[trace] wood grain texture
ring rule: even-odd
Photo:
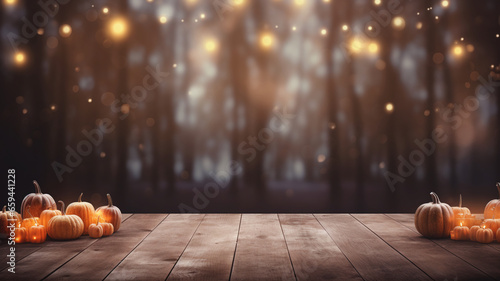
[[[177,280],[229,280],[231,270],[236,246],[241,216],[240,214],[207,214],[204,218],[187,247],[170,274],[167,279],[168,281]]]
[[[111,236],[98,239],[94,243],[49,276],[46,280],[102,280],[156,227],[166,216],[166,214],[135,214],[122,225],[119,231]]]
[[[199,225],[204,216],[201,214],[170,214],[154,231],[143,240],[141,244],[130,253],[108,276],[105,280],[146,280],[150,281],[159,280],[165,280],[186,247]]]
[[[500,256],[499,252],[488,244],[483,244],[471,241],[455,241],[448,239],[429,239],[438,245],[485,273],[492,278],[500,281]],[[392,218],[404,225],[416,233],[416,235],[420,236],[412,223],[412,218],[410,215],[402,214],[388,214],[387,216]]]
[[[416,236],[414,232],[388,217],[382,214],[354,214],[352,215],[383,240],[418,267],[429,275],[433,280],[453,280],[456,278],[468,280],[487,280],[489,277],[485,274],[456,256],[439,246],[432,241],[422,237]]]
[[[362,280],[359,275],[341,251],[314,217],[313,215],[307,214],[280,214],[279,217],[297,280]]]
[[[315,216],[350,261],[365,280],[429,280],[432,279],[403,256],[379,238],[353,217],[348,214],[321,214]]]
[[[277,214],[243,214],[242,217],[233,269],[231,276],[231,280],[239,281],[242,280],[295,280],[295,278],[290,259],[285,241]]]

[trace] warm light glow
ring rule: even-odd
[[[305,1],[306,0],[294,0],[295,5],[300,6],[304,5]]]
[[[108,31],[112,37],[119,40],[125,38],[127,34],[128,30],[128,24],[126,20],[122,18],[114,18],[109,22],[108,27]]]
[[[107,7],[104,7],[102,10],[103,13],[106,14],[110,11],[109,10]]]
[[[90,97],[88,100],[88,103],[91,103],[92,101],[92,99]]]
[[[322,30],[321,28],[321,35],[323,35],[323,36],[327,34],[327,30],[323,28]]]
[[[392,24],[395,29],[400,30],[404,29],[405,25],[405,20],[401,17],[398,16],[393,19]]]
[[[213,39],[210,39],[206,40],[204,44],[205,48],[208,52],[212,52],[216,51],[217,47],[218,44],[216,43],[218,42]]]
[[[202,13],[200,16],[201,19],[204,19],[205,18],[205,14]]]
[[[460,224],[461,228],[463,225],[463,223],[461,221]]]
[[[443,0],[441,3],[442,7],[446,7],[445,8],[449,6],[449,1],[445,0]]]
[[[11,6],[16,4],[17,2],[17,0],[4,0],[4,2],[7,6]]]
[[[243,4],[244,2],[244,0],[232,0],[232,5],[237,6],[239,6]]]
[[[344,24],[342,27],[342,29],[343,31],[347,31],[348,30],[348,26]]]
[[[463,55],[463,53],[464,51],[462,46],[455,46],[453,49],[453,53],[455,56],[459,56]]]
[[[423,24],[421,23],[423,22],[417,22],[416,27],[417,29],[421,29]]]
[[[363,47],[363,43],[360,39],[356,38],[355,38],[351,40],[350,44],[350,48],[353,53],[360,53],[362,51]]]
[[[368,49],[369,53],[370,53],[374,54],[378,52],[379,48],[377,43],[373,42],[369,44]]]
[[[392,113],[394,111],[394,107],[392,103],[387,103],[385,107],[385,108],[388,113]]]
[[[71,26],[67,24],[64,24],[60,26],[59,30],[59,34],[63,37],[65,38],[70,36],[72,32],[72,30]]]
[[[14,57],[15,61],[16,64],[19,65],[23,65],[25,62],[26,58],[24,53],[22,52],[17,52]]]
[[[379,5],[381,4],[381,0],[374,0],[374,4],[378,6]]]
[[[159,18],[160,23],[162,23],[163,24],[167,22],[167,18],[164,16],[163,16]]]
[[[271,34],[265,33],[267,34],[262,34],[260,37],[260,45],[264,48],[269,48],[273,45],[274,39],[272,34]]]

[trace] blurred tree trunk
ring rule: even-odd
[[[326,90],[326,99],[328,103],[329,139],[328,145],[329,147],[329,168],[328,179],[330,187],[330,195],[335,206],[340,205],[342,196],[340,172],[340,163],[341,159],[340,154],[340,147],[338,115],[339,108],[338,101],[338,96],[334,69],[336,61],[333,55],[334,49],[337,43],[338,33],[340,22],[340,11],[338,1],[334,1],[333,3],[330,3],[330,33],[326,41],[326,51],[325,58],[327,67]]]

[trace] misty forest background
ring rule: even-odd
[[[33,1],[18,1],[13,5],[1,4],[1,159],[2,170],[16,168],[16,198],[19,205],[23,197],[34,190],[31,181],[37,178],[44,192],[69,203],[76,200],[81,191],[85,199],[97,206],[105,204],[105,194],[110,192],[123,212],[179,212],[179,203],[192,207],[207,183],[214,182],[212,175],[228,167],[232,159],[241,165],[241,173],[232,177],[214,198],[199,201],[201,212],[412,212],[422,203],[430,201],[429,192],[434,191],[446,202],[456,205],[460,193],[473,212],[481,212],[487,201],[497,197],[495,183],[500,180],[500,88],[485,87],[480,79],[498,78],[500,62],[500,1],[449,1],[447,8],[439,1],[401,1],[402,12],[397,14],[404,20],[404,26],[380,26],[377,36],[367,36],[368,22],[376,22],[373,14],[387,9],[388,1],[348,0],[314,1],[281,0],[271,1],[134,0],[124,1],[71,1],[59,7],[59,11],[37,35],[17,47],[27,56],[22,66],[13,61],[15,50],[8,38],[9,33],[21,34],[22,18],[30,19],[42,8]],[[111,119],[115,128],[71,173],[65,173],[60,183],[52,167],[54,161],[64,164],[68,145],[74,149],[84,137],[82,130],[93,130],[103,118]],[[413,140],[428,138],[435,128],[442,128],[448,138],[402,183],[397,183],[392,193],[384,175],[388,171],[398,174],[399,154],[406,159],[417,147]],[[136,107],[121,99],[118,112],[112,110],[111,103],[143,83],[147,66],[169,72],[169,76]],[[295,116],[272,135],[272,140],[251,160],[237,148],[265,128],[272,128],[273,110],[285,111]],[[123,40],[113,40],[106,31],[108,23],[116,16],[124,17],[129,31]],[[465,99],[479,91],[489,91],[489,98],[482,100],[477,110],[461,115],[456,111]],[[58,33],[62,23],[72,27],[71,35],[65,38]],[[458,115],[463,123],[455,130],[450,118]],[[447,108],[455,115],[442,117]],[[6,187],[0,203],[6,203]]]

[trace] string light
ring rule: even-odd
[[[373,42],[368,45],[368,49],[369,53],[370,53],[374,54],[378,52],[379,48],[377,43]]]
[[[67,24],[64,24],[60,26],[59,30],[59,34],[63,37],[65,38],[70,36],[72,32],[72,30],[71,26]]]
[[[394,105],[391,103],[387,103],[385,107],[386,112],[391,113],[394,111]]]
[[[443,0],[441,3],[442,7],[447,8],[449,5],[449,1],[445,0]]]
[[[205,14],[203,12],[200,16],[201,19],[204,19],[205,18]]]
[[[19,65],[23,65],[25,63],[26,57],[24,53],[19,51],[15,53],[14,58],[16,64]]]
[[[401,17],[397,16],[399,17],[395,17],[392,22],[393,27],[397,30],[401,30],[404,29],[405,25],[405,20]]]
[[[321,35],[325,36],[327,34],[327,30],[323,28],[322,30],[321,28]]]
[[[296,0],[294,1],[295,5],[300,6],[304,5],[305,4],[305,0]]]
[[[163,16],[159,18],[160,23],[162,23],[163,24],[167,22],[167,18],[164,16]]]
[[[104,14],[108,14],[109,10],[107,7],[104,7],[102,10],[102,11]]]
[[[453,47],[453,54],[458,57],[462,56],[464,52],[463,47],[461,46],[457,46]]]
[[[12,6],[16,4],[17,2],[17,0],[4,0],[4,3],[8,6]]]
[[[342,27],[343,32],[344,31],[347,31],[348,29],[348,27],[345,23]]]
[[[216,51],[217,47],[218,44],[216,43],[218,42],[213,39],[210,39],[206,40],[204,44],[205,48],[208,52],[212,52]]]
[[[111,20],[108,25],[108,31],[112,37],[118,40],[125,38],[128,32],[128,26],[127,22],[124,18],[118,17]]]
[[[378,6],[379,5],[381,4],[381,0],[374,0],[374,4]]]
[[[358,38],[353,38],[350,43],[350,48],[353,53],[360,53],[362,51],[364,43]]]
[[[268,33],[267,33],[260,35],[260,44],[263,48],[267,49],[271,47],[273,45],[274,39],[272,35]]]

